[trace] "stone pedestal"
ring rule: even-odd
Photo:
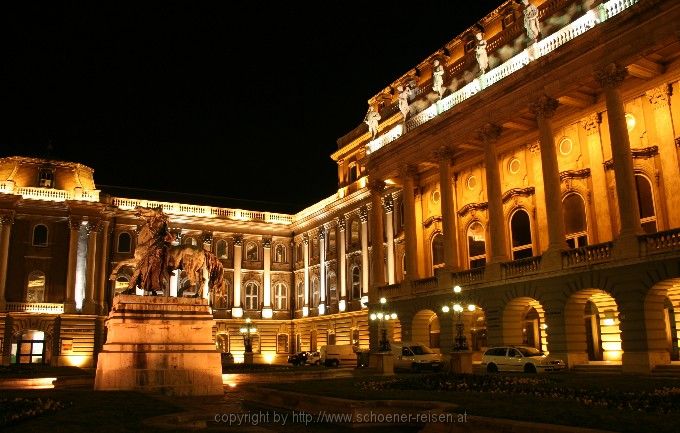
[[[252,352],[244,352],[244,364],[253,364],[254,362],[254,353]]]
[[[451,357],[450,364],[450,371],[454,373],[467,374],[472,374],[473,371],[472,366],[472,351],[460,351],[458,352],[451,352],[450,357]]]
[[[223,393],[220,355],[216,350],[212,337],[213,317],[205,299],[119,295],[114,298],[113,305],[106,325],[108,329],[107,339],[102,351],[99,355],[95,381],[95,390],[131,390],[179,396],[208,395],[219,395]]]
[[[390,352],[385,353],[370,353],[369,358],[369,368],[375,370],[377,374],[390,375],[394,375],[394,355]]]

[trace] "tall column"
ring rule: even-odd
[[[589,154],[591,177],[594,191],[607,194],[608,189],[606,177],[600,132],[600,128],[601,118],[599,113],[594,113],[579,121],[586,134],[586,141]],[[597,212],[605,217],[596,219],[597,234],[597,238],[596,242],[603,242],[612,239],[612,233],[610,203],[607,196],[605,200],[598,200],[597,205]]]
[[[100,224],[99,221],[93,221],[89,221],[86,229],[87,231],[88,240],[86,266],[85,298],[83,304],[83,314],[96,314],[97,306],[94,298],[95,288],[97,242],[97,238]]]
[[[561,184],[553,132],[550,120],[553,116],[558,105],[558,100],[544,95],[530,105],[530,111],[536,116],[539,132],[539,141],[547,217],[548,233],[548,248],[542,258],[542,268],[561,267],[561,250],[566,249],[566,241],[564,219],[562,204]]]
[[[272,238],[263,238],[264,261],[263,264],[263,281],[264,285],[263,292],[263,301],[262,318],[268,319],[273,317],[273,312],[271,304],[271,248]]]
[[[69,239],[69,246],[67,267],[66,294],[66,298],[64,306],[64,311],[67,313],[76,313],[76,279],[79,232],[82,222],[82,218],[73,216],[71,216],[68,221],[70,230]]]
[[[107,313],[108,307],[108,303],[106,297],[106,288],[108,280],[108,262],[110,231],[110,221],[104,220],[100,223],[101,245],[99,256],[99,279],[97,287],[97,294],[96,298],[97,304],[97,314],[103,315]]]
[[[385,285],[384,264],[385,260],[384,249],[384,237],[383,214],[384,209],[382,196],[385,189],[385,182],[375,179],[369,182],[369,187],[371,194],[372,227],[371,240],[373,259],[372,265],[373,283],[371,287],[377,288]],[[376,300],[376,296],[371,297],[371,291],[369,291],[369,299]]]
[[[667,207],[671,211],[667,213],[668,217],[668,228],[676,228],[680,227],[680,212],[676,211],[680,208],[680,183],[678,153],[675,143],[675,133],[672,120],[670,108],[670,87],[667,83],[645,92],[653,109],[658,140],[660,160],[663,174],[663,186],[665,194]]]
[[[337,219],[339,232],[338,249],[338,265],[340,289],[339,311],[341,312],[346,310],[347,299],[346,258],[346,221],[343,215]]]
[[[304,270],[304,296],[303,313],[303,317],[307,317],[309,314],[309,285],[310,281],[309,268],[309,238],[306,233],[303,237],[303,248]]]
[[[458,246],[457,233],[455,225],[455,221],[456,215],[453,200],[453,195],[451,165],[452,153],[451,149],[447,146],[442,146],[435,152],[435,156],[439,163],[439,175],[441,202],[441,208],[444,242],[444,254],[445,268],[455,270],[459,268],[457,250]]]
[[[366,306],[368,299],[369,277],[369,263],[368,240],[368,210],[365,206],[360,209],[361,235],[362,270],[362,293],[361,302],[362,306]]]
[[[5,296],[6,288],[9,251],[11,228],[14,221],[14,214],[5,214],[0,217],[1,226],[0,227],[0,310],[5,310],[6,300]]]
[[[243,309],[241,306],[241,277],[242,255],[242,247],[243,237],[240,235],[234,235],[234,260],[233,264],[234,272],[233,279],[234,283],[233,294],[233,306],[231,312],[232,318],[239,318],[243,316]]]
[[[320,227],[319,234],[318,233],[320,248],[319,265],[320,279],[319,283],[320,287],[320,300],[318,308],[318,314],[321,315],[325,314],[326,292],[326,270],[325,265],[326,249],[325,238],[326,234],[324,225]]]
[[[413,280],[420,278],[417,265],[417,244],[416,228],[415,205],[414,193],[415,183],[418,175],[416,167],[411,166],[404,166],[401,171],[401,175],[403,179],[404,223],[406,250],[406,256],[405,260],[406,268],[406,279]]]
[[[386,246],[387,276],[387,284],[395,284],[395,264],[394,241],[393,214],[394,204],[392,194],[387,194],[384,199],[385,215]]]
[[[490,251],[489,255],[491,263],[499,263],[508,260],[506,244],[506,226],[503,212],[502,193],[499,169],[495,144],[501,133],[501,128],[496,125],[488,123],[477,131],[478,136],[483,142],[485,150],[485,170],[487,193],[489,219],[486,232],[490,238]]]
[[[621,224],[621,230],[619,236],[625,246],[621,245],[621,251],[616,254],[637,254],[637,246],[635,236],[642,233],[637,197],[632,155],[625,116],[625,108],[618,88],[623,82],[627,74],[626,68],[613,63],[595,72],[595,78],[604,90],[610,134],[620,220]]]

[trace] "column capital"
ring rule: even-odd
[[[8,212],[4,212],[0,213],[0,222],[3,226],[6,225],[12,225],[14,222],[15,215],[14,211],[6,211]]]
[[[502,127],[498,125],[491,123],[487,123],[479,127],[476,131],[475,129],[475,134],[479,140],[485,143],[491,143],[496,141],[500,136],[502,131]]]
[[[86,231],[88,235],[90,235],[94,233],[96,235],[100,230],[102,225],[100,224],[100,220],[89,220],[86,226]]]
[[[368,183],[368,187],[371,193],[374,194],[378,194],[378,195],[382,194],[385,188],[385,182],[379,179],[370,179]]]
[[[530,112],[536,116],[536,118],[542,118],[547,119],[552,118],[559,104],[559,103],[556,99],[544,94],[537,99],[531,103],[529,105]]]
[[[344,216],[344,215],[337,217],[337,224],[340,231],[344,232],[346,228],[346,220]]]
[[[204,231],[202,234],[202,240],[203,244],[208,244],[208,245],[212,244],[213,237],[213,233],[209,231]]]
[[[234,235],[233,238],[235,247],[236,246],[242,246],[243,238],[243,236],[241,235]]]
[[[448,146],[447,145],[443,145],[438,148],[438,149],[434,151],[434,156],[437,161],[438,162],[442,163],[443,162],[450,162],[453,157],[453,153],[452,149]]]
[[[392,194],[387,194],[384,198],[384,202],[383,202],[385,210],[386,213],[390,213],[393,212],[394,208],[394,202]]]
[[[307,245],[309,244],[309,235],[306,233],[303,234],[303,239],[302,239],[304,244]]]
[[[272,238],[270,237],[264,237],[263,236],[262,241],[263,248],[271,248],[272,242]]]
[[[324,227],[323,225],[319,227],[318,235],[318,239],[322,240],[322,242],[325,238],[326,232],[325,225]]]
[[[600,113],[592,113],[579,121],[580,126],[583,127],[587,134],[588,135],[596,134],[599,130],[599,126],[601,122],[601,117]]]
[[[368,221],[368,210],[367,206],[362,206],[360,209],[359,214],[360,220],[363,224],[364,223]]]
[[[596,70],[594,74],[595,79],[602,88],[607,89],[615,88],[622,84],[628,74],[627,68],[615,63],[611,63]]]
[[[71,230],[79,230],[80,228],[83,224],[84,218],[81,216],[76,216],[72,215],[68,217],[68,222]]]
[[[656,87],[649,90],[645,93],[650,103],[655,109],[662,108],[667,108],[670,103],[671,89],[673,88],[667,83]]]
[[[412,165],[408,164],[405,164],[400,167],[399,173],[400,171],[400,176],[404,178],[408,178],[417,179],[418,175],[418,171],[416,167]]]

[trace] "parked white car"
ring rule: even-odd
[[[413,342],[398,342],[390,344],[394,357],[394,368],[401,369],[409,369],[413,371],[418,371],[426,369],[431,370],[440,370],[443,364],[442,355],[433,351],[433,350],[421,343]]]
[[[518,346],[491,347],[483,354],[481,366],[489,373],[495,373],[501,371],[510,371],[532,373],[551,371],[559,371],[567,368],[566,363],[562,360],[550,357],[546,355],[538,349],[532,347]]]
[[[355,367],[357,363],[356,347],[350,344],[345,344],[343,345],[326,345],[321,347],[320,352],[320,358],[319,360],[322,365],[329,367],[350,366]]]

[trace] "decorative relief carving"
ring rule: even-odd
[[[442,219],[442,216],[436,215],[438,216],[432,216],[430,217],[422,223],[425,228],[431,227],[430,226],[434,223],[441,223]]]
[[[596,134],[599,130],[599,126],[601,122],[601,117],[600,113],[594,113],[580,120],[579,123],[584,129],[587,135]]]
[[[540,147],[538,142],[534,142],[527,145],[527,149],[533,154],[541,152],[540,151]]]
[[[672,87],[668,84],[664,84],[649,90],[645,93],[649,101],[654,107],[655,109],[662,108],[667,108],[669,105]]]
[[[485,202],[481,203],[472,203],[468,204],[463,207],[458,211],[458,216],[463,217],[468,213],[473,211],[482,210],[486,210],[488,207],[488,202]]]
[[[559,105],[559,103],[556,99],[544,94],[537,99],[533,102],[529,104],[529,108],[530,112],[536,116],[536,118],[543,118],[547,119],[552,118],[556,110]]]
[[[591,173],[589,168],[585,168],[580,170],[567,170],[559,173],[560,181],[562,181],[573,179],[582,179],[590,177]]]
[[[610,64],[595,71],[594,75],[595,79],[602,88],[607,89],[616,88],[624,81],[628,74],[627,68],[611,62]]]
[[[526,188],[515,188],[507,191],[503,194],[502,198],[502,202],[504,203],[511,199],[519,197],[528,197],[535,194],[535,187],[528,187]]]
[[[647,159],[656,156],[658,153],[658,146],[652,146],[644,148],[632,149],[631,148],[632,158]],[[613,159],[609,159],[603,163],[605,170],[610,170],[614,169],[614,163]]]

